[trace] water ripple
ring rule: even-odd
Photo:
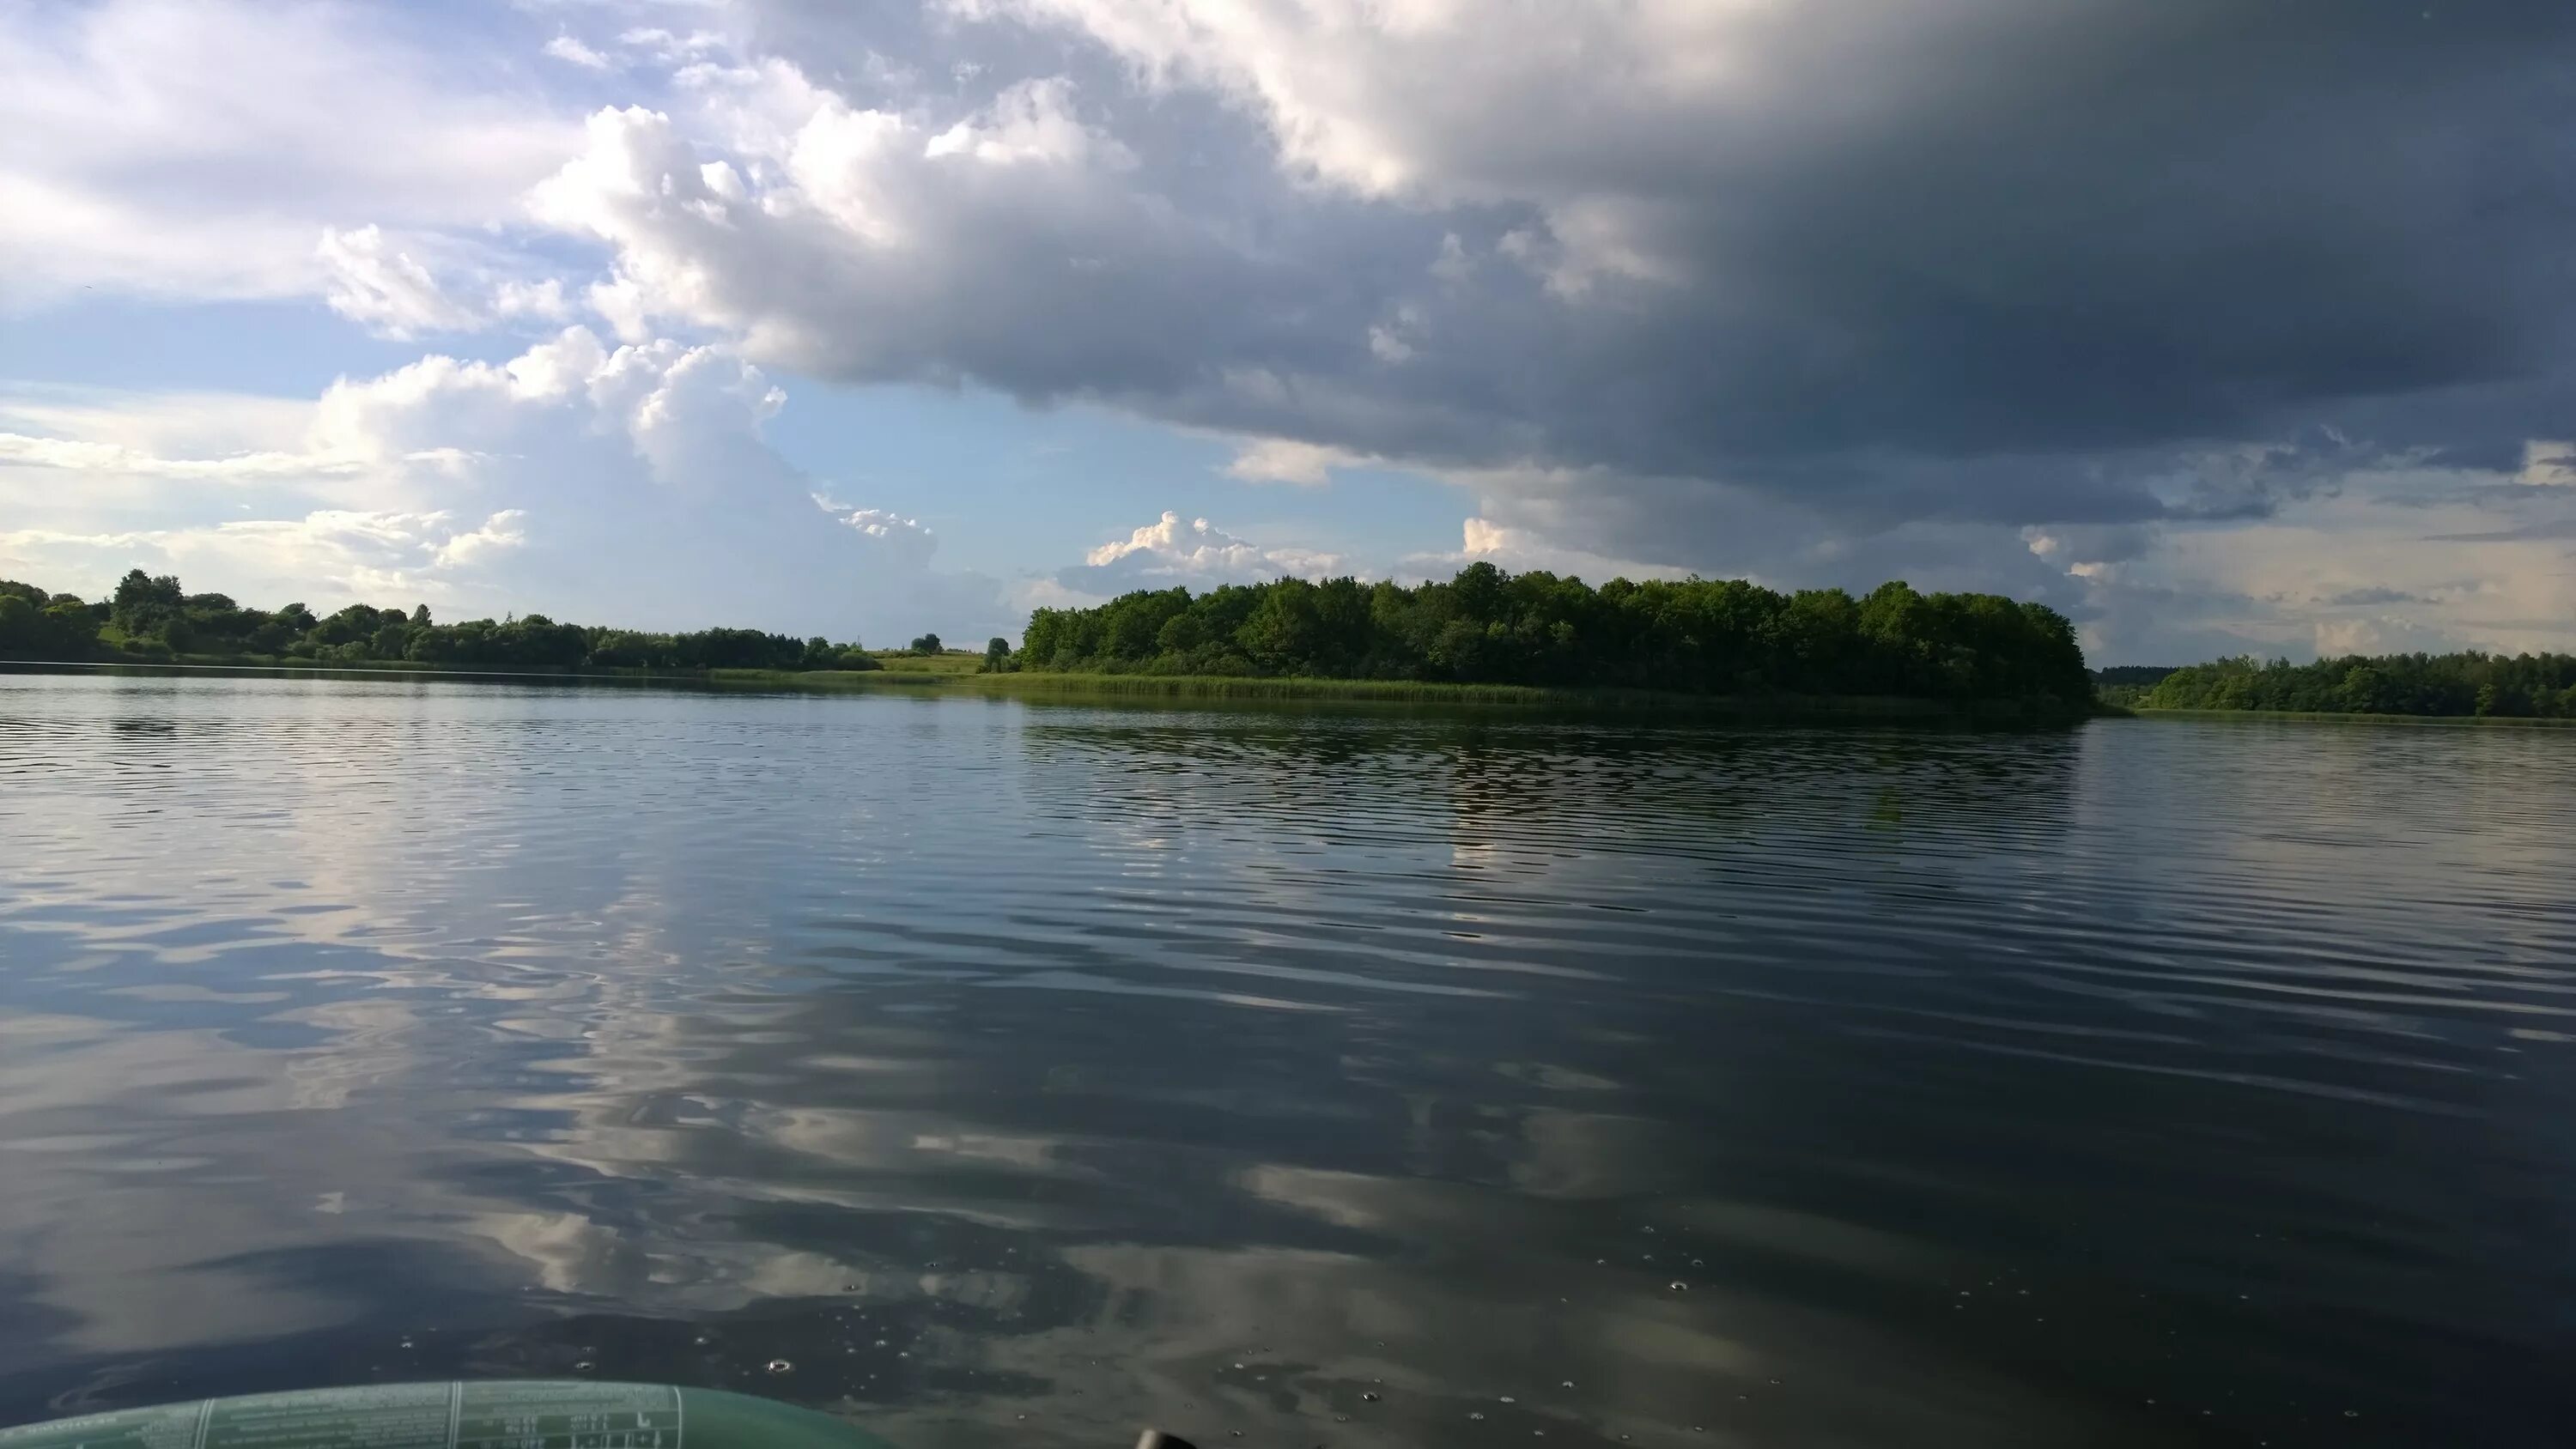
[[[1208,1438],[1430,1446],[1545,1433],[1560,1443],[2542,1442],[2563,1426],[2576,1219],[2567,1100],[2576,1007],[2576,741],[2541,732],[2110,722],[2055,736],[1719,730],[1378,710],[1191,711],[381,680],[178,679],[0,674],[0,1416],[315,1382],[573,1371],[743,1387],[864,1414],[921,1443],[1108,1443],[1156,1421]]]

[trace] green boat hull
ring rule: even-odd
[[[0,1430],[0,1449],[892,1449],[885,1441],[828,1415],[744,1395],[677,1386],[555,1380],[551,1379],[383,1385],[222,1398],[111,1412]]]

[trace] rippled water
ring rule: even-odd
[[[2106,721],[2066,735],[1744,732],[1374,712],[1149,712],[879,696],[811,698],[469,683],[0,675],[0,1422],[180,1396],[375,1379],[577,1373],[733,1386],[864,1415],[909,1445],[1122,1444],[1146,1421],[1219,1445],[1715,1444],[2542,1443],[2569,1437],[2576,1324],[2576,733]]]

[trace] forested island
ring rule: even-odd
[[[2576,719],[2576,656],[2549,653],[2506,656],[2471,651],[2451,654],[2352,655],[2304,664],[2239,657],[2166,671],[2132,701],[2136,708],[2442,717]]]
[[[1350,686],[1611,691],[1756,698],[1878,698],[1938,704],[2010,703],[2060,717],[2090,709],[2093,688],[2070,622],[2047,607],[1984,594],[1924,594],[1893,582],[1860,597],[1835,589],[1780,593],[1743,581],[1611,581],[1597,587],[1544,572],[1514,574],[1477,562],[1447,581],[1409,586],[1344,579],[1139,591],[1090,609],[1037,609],[1017,650],[995,638],[980,656],[948,653],[953,663],[991,675],[1139,685],[1155,681],[1342,682]],[[103,602],[0,581],[0,657],[121,662],[217,662],[519,670],[846,672],[885,667],[857,644],[734,628],[675,634],[559,623],[540,615],[438,624],[426,610],[353,605],[320,617],[299,603],[265,611],[135,570]],[[924,636],[908,652],[942,654],[937,636]]]
[[[1924,594],[1895,581],[1858,598],[1837,588],[1781,593],[1741,580],[1609,581],[1597,587],[1539,570],[1515,575],[1479,561],[1449,580],[1418,585],[1286,578],[1260,585],[1134,592],[1094,608],[1036,610],[1008,667],[1049,671],[1178,675],[1251,675],[1746,695],[1875,696],[1958,700],[2030,700],[2089,707],[2093,688],[2071,623],[2048,607],[1987,594]]]

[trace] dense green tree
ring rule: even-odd
[[[150,576],[138,568],[129,571],[119,582],[111,598],[111,623],[122,632],[140,634],[148,631],[161,615],[176,610],[184,601],[184,592],[175,576]]]
[[[2093,689],[2070,623],[2046,607],[1988,595],[1923,594],[1894,582],[1858,601],[1838,589],[1783,595],[1744,581],[1613,581],[1598,588],[1542,571],[1514,575],[1480,560],[1449,580],[1414,587],[1340,579],[1220,587],[1198,596],[1179,588],[1131,593],[1090,609],[1037,609],[1011,662],[1020,668],[1120,672],[1292,675],[1724,691],[1896,694],[1964,698],[2045,697],[2082,703]]]
[[[50,594],[35,585],[0,579],[0,658],[71,660],[85,659],[96,651],[106,611],[69,594]]]
[[[2576,718],[2576,656],[2553,654],[2500,655],[2473,651],[2443,655],[2343,656],[2305,664],[2240,657],[2167,671],[2137,701],[2146,707],[2449,716]]]
[[[983,665],[985,672],[1000,672],[1009,668],[1011,649],[1008,640],[997,636],[989,639],[985,651]]]
[[[437,625],[426,605],[378,608],[356,603],[319,619],[301,602],[270,611],[246,608],[222,593],[186,594],[175,577],[127,573],[109,600],[94,606],[71,595],[50,596],[32,585],[0,580],[0,653],[19,657],[75,659],[96,655],[105,642],[116,656],[154,658],[193,653],[232,657],[291,657],[336,663],[407,662],[509,670],[584,667],[695,670],[724,668],[869,670],[883,667],[854,641],[840,644],[752,630],[720,628],[681,634],[645,633],[558,623],[542,615]]]

